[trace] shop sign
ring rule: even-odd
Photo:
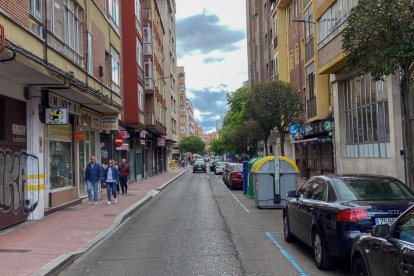
[[[93,128],[99,130],[101,126],[101,118],[98,116],[92,113],[88,112],[84,110],[81,110],[80,121],[80,125],[83,126]]]
[[[119,125],[118,124],[118,115],[104,115],[101,120],[101,130],[118,130]]]
[[[76,131],[74,135],[74,137],[76,141],[80,141],[84,140],[84,132],[80,131]]]
[[[303,137],[304,136],[305,137],[311,135],[320,134],[332,131],[333,127],[333,121],[331,120],[322,120],[314,123],[306,124],[302,125],[300,131]]]
[[[26,134],[26,127],[25,125],[13,124],[12,125],[12,134],[14,135],[18,135],[25,136]]]
[[[48,128],[48,138],[51,139],[59,139],[71,141],[71,125],[69,124],[66,125],[49,125]]]
[[[118,135],[122,136],[124,139],[129,137],[129,135],[127,131],[118,131]]]
[[[125,144],[120,145],[122,146],[116,147],[116,150],[124,150],[128,151],[129,149],[129,144],[127,143],[123,143]]]
[[[166,143],[166,141],[165,137],[158,137],[157,140],[157,146],[160,147],[165,147]]]
[[[70,114],[79,115],[80,113],[80,106],[79,104],[69,100],[61,97],[52,93],[49,93],[48,102],[49,106],[52,107],[63,108],[67,108],[67,109]]]
[[[45,120],[46,124],[59,125],[69,124],[68,123],[68,113],[66,108],[46,108],[45,111]]]

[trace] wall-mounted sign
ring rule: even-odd
[[[101,120],[100,116],[98,116],[90,112],[83,110],[81,110],[80,121],[79,125],[92,128],[99,130],[100,130],[101,124]]]
[[[80,141],[84,140],[84,132],[80,131],[76,131],[74,135],[74,137],[76,141]]]
[[[46,124],[61,125],[68,124],[68,112],[66,108],[46,108],[45,111],[45,120]]]
[[[101,130],[118,130],[118,115],[104,115],[101,120]]]
[[[48,125],[47,128],[47,138],[52,139],[57,139],[69,141],[71,140],[71,125],[69,124],[65,125]]]
[[[51,93],[49,93],[48,102],[49,106],[52,107],[63,108],[67,108],[69,113],[71,114],[78,115],[80,114],[80,106],[79,104]]]

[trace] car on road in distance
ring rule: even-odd
[[[231,163],[229,166],[229,171],[226,176],[227,184],[227,185],[229,188],[230,189],[239,188],[243,188],[243,164],[237,163]]]
[[[215,171],[215,166],[217,165],[218,161],[219,160],[210,160],[210,164],[209,162],[210,167],[210,171],[213,172]]]
[[[196,160],[193,165],[193,173],[200,171],[205,173],[207,172],[206,165],[204,161],[205,160],[199,159],[201,160]]]
[[[222,174],[224,170],[226,162],[217,162],[217,164],[216,164],[214,173],[217,175],[220,174]]]
[[[283,212],[284,239],[289,243],[296,237],[314,250],[314,259],[318,268],[326,269],[331,266],[333,257],[350,257],[353,239],[362,233],[370,232],[372,227],[377,224],[391,223],[414,202],[414,192],[397,179],[385,176],[365,175],[348,175],[346,176],[316,176],[311,178],[300,188],[298,192],[292,191],[287,194],[296,197],[289,201]]]
[[[414,207],[413,205],[399,216],[393,224],[383,224],[375,225],[372,229],[371,235],[365,234],[358,236],[354,241],[352,251],[351,259],[352,275],[370,276],[407,275],[414,275]]]

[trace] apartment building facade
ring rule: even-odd
[[[369,74],[358,76],[346,67],[346,57],[342,50],[342,37],[341,33],[344,28],[351,9],[359,1],[336,0],[338,1],[315,1],[315,21],[318,30],[315,48],[318,53],[318,62],[317,71],[328,76],[332,92],[332,103],[335,121],[334,136],[334,150],[336,158],[336,167],[337,173],[357,173],[391,175],[405,182],[404,160],[400,154],[403,149],[403,137],[399,80],[397,75],[389,75],[382,81],[374,81]]]
[[[121,54],[120,27],[118,1],[56,0],[44,1],[40,0],[18,1],[2,0],[0,7],[0,21],[2,34],[5,44],[0,47],[0,55],[3,61],[0,66],[0,172],[3,176],[0,181],[0,228],[4,228],[28,219],[40,219],[45,215],[63,207],[79,203],[86,193],[83,171],[91,155],[96,155],[98,159],[107,158],[113,151],[113,143],[110,138],[118,128],[118,117],[122,109],[122,90],[120,66]]]

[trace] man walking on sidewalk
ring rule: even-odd
[[[118,166],[119,176],[120,185],[121,185],[122,194],[127,194],[128,185],[127,184],[130,171],[130,168],[128,164],[126,164],[126,159],[122,159],[121,162],[122,163]]]
[[[114,160],[109,160],[108,164],[109,166],[105,169],[104,176],[104,181],[106,182],[107,190],[108,205],[112,204],[111,203],[111,192],[113,193],[114,199],[114,203],[118,202],[117,201],[116,195],[117,195],[116,185],[119,180],[119,176],[118,171],[114,166]]]
[[[91,155],[90,159],[90,163],[87,164],[85,171],[85,180],[87,184],[87,189],[88,197],[89,201],[88,204],[95,204],[95,206],[98,202],[98,181],[102,178],[102,174],[101,165],[97,163],[96,162],[96,157]],[[92,190],[93,188],[94,196],[93,201],[92,198]]]

